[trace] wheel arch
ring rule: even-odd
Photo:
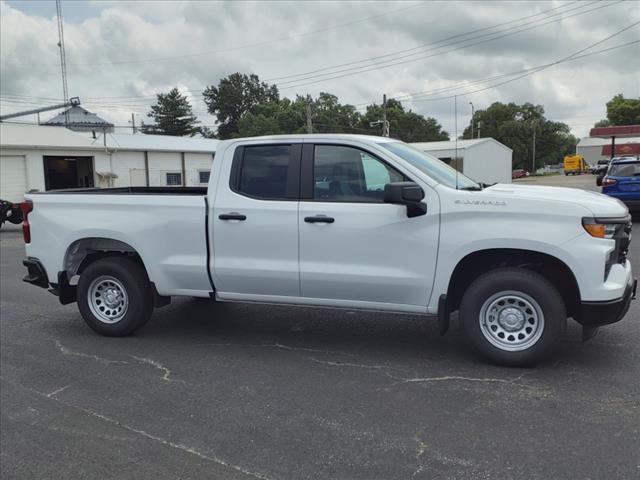
[[[154,297],[154,306],[159,307],[170,304],[170,298],[158,294],[156,287],[142,257],[138,251],[128,243],[112,238],[95,236],[97,237],[86,237],[75,240],[67,248],[64,256],[63,269],[58,275],[58,283],[55,288],[58,292],[61,303],[66,304],[76,300],[76,291],[77,277],[90,265],[98,260],[110,257],[119,257],[126,258],[138,264],[144,271],[151,285]]]
[[[129,258],[142,266],[149,275],[141,256],[137,250],[126,242],[106,237],[86,237],[72,242],[66,250],[64,257],[63,266],[64,271],[69,279],[82,273],[90,264],[99,259],[111,256],[121,256]]]
[[[508,267],[516,267],[528,269],[542,275],[556,287],[564,300],[568,315],[575,318],[579,313],[580,293],[577,281],[572,271],[563,261],[552,255],[536,251],[523,249],[497,248],[476,251],[469,254],[460,260],[454,269],[449,281],[446,297],[447,312],[457,311],[465,291],[472,282],[485,272],[499,268]]]

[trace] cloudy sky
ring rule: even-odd
[[[568,123],[576,135],[585,136],[593,123],[605,116],[605,102],[618,93],[639,98],[640,92],[640,1],[491,1],[326,2],[86,1],[62,1],[70,96],[80,97],[84,106],[125,129],[133,113],[143,120],[156,93],[175,87],[188,94],[203,124],[213,125],[199,92],[233,72],[253,73],[279,86],[282,96],[328,91],[363,109],[370,101],[380,102],[383,93],[402,100],[406,107],[435,118],[452,134],[455,128],[454,98],[457,94],[459,132],[468,124],[472,101],[476,109],[485,108],[494,101],[543,104],[548,118]],[[59,102],[62,98],[55,1],[0,1],[0,112],[5,113]],[[43,120],[54,114],[42,114]]]

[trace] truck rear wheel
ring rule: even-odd
[[[96,261],[87,267],[80,277],[77,292],[77,301],[80,312],[87,325],[99,334],[107,336],[127,336],[145,324],[150,318],[153,308],[153,293],[145,270],[137,263],[126,258],[118,257],[110,257]]]
[[[553,284],[540,274],[521,268],[502,268],[485,273],[473,282],[465,292],[460,307],[460,319],[467,338],[480,353],[494,363],[509,366],[530,366],[540,361],[550,352],[566,329],[566,307],[560,294]]]

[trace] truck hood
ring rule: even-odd
[[[591,211],[594,216],[605,217],[622,217],[628,215],[628,210],[624,204],[616,199],[597,192],[583,190],[574,188],[511,184],[497,184],[485,189],[485,192],[500,196],[506,200],[509,198],[518,198],[530,200],[544,200],[570,203],[579,205]]]

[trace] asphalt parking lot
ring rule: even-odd
[[[118,339],[98,337],[84,325],[75,305],[61,306],[49,292],[22,283],[24,250],[19,230],[0,231],[1,275],[0,279],[1,475],[3,479],[57,478],[139,479],[144,478],[275,479],[587,479],[640,478],[640,304],[636,301],[624,321],[602,329],[592,341],[581,343],[579,326],[572,322],[556,356],[534,369],[508,369],[484,364],[468,349],[455,323],[446,337],[439,337],[434,318],[268,306],[209,303],[184,298],[156,311],[150,323],[134,337]],[[522,181],[593,188],[594,176],[552,177]],[[633,242],[631,257],[636,271],[640,271],[640,241]]]

